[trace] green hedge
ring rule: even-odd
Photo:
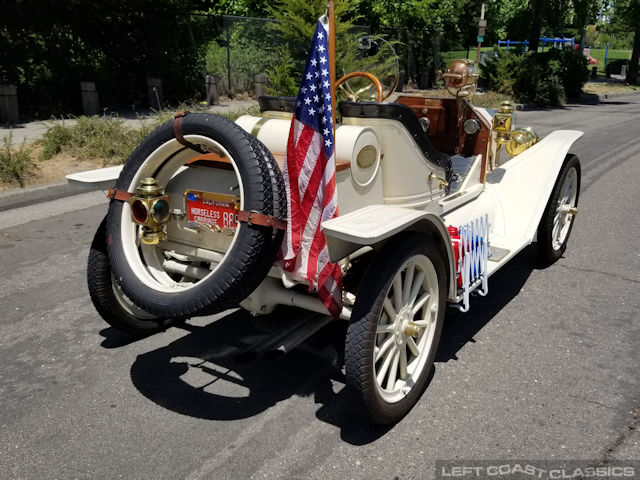
[[[500,52],[498,57],[486,61],[481,67],[481,75],[486,85],[490,89],[513,96],[517,101],[525,103],[533,103],[543,106],[555,106],[563,104],[567,98],[579,97],[583,87],[589,76],[586,59],[581,53],[568,49],[552,49],[546,52],[532,53]]]

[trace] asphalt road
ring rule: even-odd
[[[237,355],[263,340],[276,325],[301,313],[285,310],[276,318],[252,318],[240,312],[192,320],[186,325],[137,342],[104,324],[93,309],[86,290],[85,265],[91,238],[107,207],[98,196],[74,197],[0,214],[0,247],[2,279],[0,295],[0,478],[183,478],[194,479],[287,478],[431,478],[436,459],[580,459],[593,463],[640,458],[639,414],[640,276],[640,153],[640,96],[617,97],[598,106],[572,105],[560,110],[519,112],[519,125],[533,124],[543,134],[558,128],[582,129],[586,134],[572,149],[583,161],[583,182],[579,213],[566,255],[551,267],[541,268],[531,247],[490,280],[490,295],[473,300],[470,314],[450,312],[430,387],[410,414],[393,428],[368,427],[353,410],[342,381],[341,366],[344,324],[333,324],[288,355],[277,359]]]

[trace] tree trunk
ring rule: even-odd
[[[583,52],[586,45],[586,30],[587,26],[585,25],[582,30],[579,45],[579,51],[582,52]]]
[[[546,4],[546,0],[535,0],[534,5],[533,18],[529,38],[529,50],[534,52],[538,50],[539,41],[545,9]]]
[[[636,84],[638,74],[638,70],[640,54],[640,5],[638,5],[635,10],[635,29],[633,47],[631,58],[627,72],[626,82],[630,84]]]
[[[586,45],[586,34],[589,23],[589,0],[579,0],[575,2],[576,20],[576,24],[582,26],[582,28],[579,45],[579,51],[583,52]]]
[[[432,38],[433,59],[433,63],[434,75],[437,75],[438,70],[440,70],[441,62],[441,37],[442,33],[439,28],[434,31]]]

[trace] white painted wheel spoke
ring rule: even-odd
[[[394,338],[390,337],[384,341],[375,354],[374,361],[374,363],[377,363],[383,356],[387,351],[394,343]]]
[[[379,369],[376,378],[377,382],[381,387],[383,384],[383,380],[385,379],[386,375],[396,351],[395,344],[393,344],[394,348],[391,349],[387,354],[384,361]]]
[[[403,306],[402,297],[403,297],[402,292],[402,286],[401,277],[400,273],[394,278],[392,287],[393,291],[394,303],[395,310],[399,312]]]
[[[397,314],[393,307],[389,298],[385,298],[383,305],[384,309],[388,316],[391,322],[395,322]]]
[[[559,226],[559,222],[554,222],[554,224],[552,232],[552,238],[554,241],[554,242],[558,240],[559,236],[558,235]]]
[[[399,363],[399,355],[400,353],[397,347],[394,352],[392,361],[387,380],[386,387],[387,390],[392,390],[396,382]]]
[[[393,323],[389,323],[391,324],[382,325],[378,325],[377,329],[376,330],[376,334],[380,334],[391,333],[394,331],[395,327]]]
[[[374,385],[380,397],[389,404],[401,401],[410,393],[417,380],[423,378],[429,357],[429,353],[434,347],[434,325],[438,315],[438,300],[439,296],[438,273],[429,256],[422,253],[417,253],[409,257],[400,265],[388,291],[380,293],[385,295],[376,327],[375,343],[372,356],[374,373]],[[407,335],[407,331],[418,338]]]
[[[408,303],[410,296],[411,287],[413,282],[415,269],[415,263],[410,263],[407,268],[405,273],[403,289],[404,296],[403,297],[403,303]]]
[[[409,296],[409,304],[412,305],[415,303],[418,294],[421,286],[422,286],[424,279],[426,275],[424,271],[420,271],[416,277]]]
[[[408,337],[407,340],[407,345],[409,348],[412,354],[416,357],[418,357],[420,352],[417,345],[412,337]]]
[[[405,380],[407,377],[407,357],[406,346],[402,345],[400,348],[399,371],[399,375],[400,379]]]
[[[413,307],[412,312],[414,316],[418,313],[420,309],[422,309],[425,304],[429,300],[430,296],[429,292],[424,292],[418,300]]]

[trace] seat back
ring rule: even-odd
[[[386,119],[397,120],[403,125],[415,141],[427,161],[442,168],[446,171],[447,180],[450,181],[452,170],[451,160],[450,156],[434,148],[413,110],[406,105],[398,103],[348,102],[339,102],[339,110],[343,117],[352,117]]]

